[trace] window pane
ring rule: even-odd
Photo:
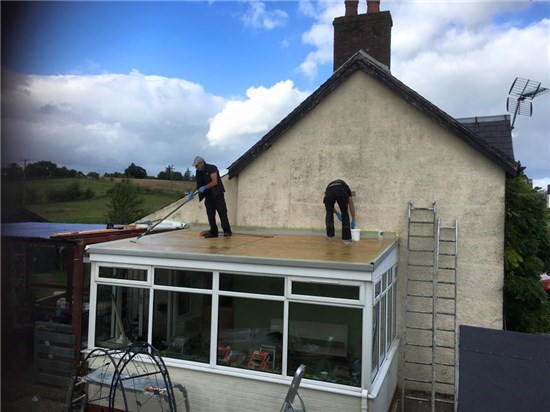
[[[375,285],[375,298],[379,296],[381,289],[380,291],[381,286],[381,282],[379,280]]]
[[[306,365],[306,377],[310,379],[327,381],[352,386],[360,386],[361,380],[362,318],[362,310],[360,309],[297,303],[290,303],[289,330],[288,369],[289,373],[295,370],[302,363]]]
[[[161,291],[157,290],[154,295],[153,330],[153,346],[160,350],[162,356],[208,363],[209,361],[211,308],[212,296],[192,293]]]
[[[386,307],[387,295],[383,295],[381,301],[381,308],[380,331],[380,357],[379,361],[380,365],[385,358],[386,346],[386,339],[386,326],[387,318]]]
[[[111,267],[99,266],[99,277],[113,279],[118,279],[140,281],[147,281],[147,270],[141,269],[123,268]]]
[[[307,282],[302,282],[292,281],[292,293],[294,294],[316,296],[359,300],[359,286],[353,286],[321,283]]]
[[[386,347],[388,350],[391,345],[392,340],[393,322],[393,287],[392,287],[388,290],[387,295],[387,324],[388,330],[386,334]]]
[[[220,290],[239,292],[263,294],[275,295],[282,296],[284,293],[284,278],[279,277],[254,276],[234,274],[220,273]]]
[[[240,368],[251,369],[280,374],[282,365],[282,343],[283,303],[279,302],[254,299],[227,297],[220,297],[218,332],[218,351],[217,364]]]
[[[372,351],[372,375],[371,377],[373,381],[376,374],[377,369],[378,371],[379,355],[379,341],[380,337],[379,328],[380,306],[380,302],[377,302],[373,309],[373,328],[372,332],[373,336]]]
[[[136,341],[147,341],[148,327],[149,290],[147,289],[105,285],[97,285],[97,292],[95,342],[96,346],[109,348],[120,347]]]
[[[185,270],[179,270],[155,268],[155,284],[160,285],[192,288],[205,289],[212,289],[212,272],[204,272]]]

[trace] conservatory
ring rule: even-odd
[[[338,242],[328,242],[321,235],[292,233],[274,234],[240,233],[228,238],[202,239],[197,231],[179,230],[167,233],[151,235],[135,240],[123,240],[88,246],[92,270],[90,301],[89,348],[117,348],[138,341],[146,341],[160,351],[174,381],[186,386],[193,411],[232,410],[248,403],[257,411],[279,410],[289,383],[298,365],[307,366],[300,391],[309,410],[326,410],[331,405],[341,411],[387,410],[396,387],[397,375],[397,285],[398,237],[368,237],[349,245]]]

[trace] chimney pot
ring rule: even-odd
[[[346,0],[344,1],[345,5],[345,16],[354,16],[358,14],[358,6],[359,0]]]
[[[367,0],[367,14],[370,13],[376,13],[380,12],[380,1],[378,0]]]

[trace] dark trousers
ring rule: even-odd
[[[208,220],[210,227],[210,232],[214,235],[218,235],[218,227],[216,221],[216,211],[219,216],[221,221],[221,225],[224,233],[231,233],[231,229],[228,218],[227,213],[227,209],[223,193],[213,197],[211,196],[205,196],[205,204]]]
[[[334,206],[337,202],[342,215],[342,240],[351,240],[351,234],[350,219],[348,209],[348,196],[340,191],[329,188],[325,194],[324,201],[326,212],[326,229],[327,237],[335,237],[334,214]]]

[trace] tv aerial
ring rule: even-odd
[[[513,130],[516,117],[518,114],[532,117],[532,100],[536,97],[549,91],[549,88],[541,87],[541,83],[536,81],[525,79],[517,77],[514,81],[510,89],[506,104],[508,113],[513,113],[513,118],[511,126]]]

